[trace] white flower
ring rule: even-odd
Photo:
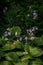
[[[5,41],[9,40],[7,39],[9,38],[5,38]]]
[[[4,36],[8,36],[8,34],[4,34]]]
[[[34,34],[32,33],[33,31],[33,29],[29,29],[29,31],[27,28],[27,33],[30,35]]]
[[[35,27],[34,28],[33,26],[32,31],[35,31]]]
[[[3,11],[4,14],[6,12],[8,8],[6,6]]]
[[[17,36],[17,34],[19,33],[15,32],[15,36]]]
[[[37,26],[35,29],[38,30]]]
[[[22,37],[21,36],[19,40],[22,41]]]
[[[19,41],[18,38],[17,41]]]
[[[10,29],[11,28],[7,28],[8,32]]]
[[[9,8],[5,7],[4,9],[7,10]]]
[[[25,40],[29,39],[27,38],[29,37],[25,37]]]
[[[29,32],[32,33],[32,31],[33,30],[29,29]]]
[[[31,33],[28,34],[31,35]]]
[[[30,30],[27,29],[26,31],[28,32]]]
[[[3,10],[3,14],[4,13],[7,11]]]
[[[31,37],[32,36],[35,34],[31,33]]]
[[[23,52],[24,55],[29,53],[27,52]]]
[[[36,15],[33,17],[34,21],[37,17],[37,15]]]
[[[36,15],[36,10],[34,10],[33,13],[33,15]]]
[[[36,11],[34,9],[33,15],[33,19],[36,19],[38,15]]]
[[[30,15],[31,14],[27,14],[28,18]]]
[[[27,30],[26,30],[28,34],[29,32],[28,28]]]
[[[7,34],[7,31],[3,32],[6,34]]]
[[[32,14],[36,16],[38,14],[35,12]]]
[[[9,37],[11,34],[9,31],[8,33]]]

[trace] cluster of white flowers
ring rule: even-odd
[[[6,12],[8,8],[6,7],[4,7],[3,12],[4,14]]]
[[[30,29],[25,30],[27,31],[27,32],[30,36],[35,34],[32,33],[36,31],[34,30],[38,30],[38,28],[37,27],[33,27]]]
[[[32,29],[27,30],[29,29],[25,30],[27,31],[27,34],[31,35],[29,36],[33,35]]]
[[[35,9],[33,12],[33,19],[35,20],[38,16],[38,15]]]
[[[9,32],[10,28],[7,28],[5,32],[4,31],[5,41],[9,40],[8,39],[8,36],[11,36],[11,33]]]
[[[10,36],[12,34],[9,32],[10,28],[7,28],[5,32],[4,31],[4,36]]]
[[[37,28],[39,27],[33,27],[31,28],[26,30],[28,35],[30,36],[34,36],[34,32],[39,29]],[[9,40],[8,36],[11,36],[10,28],[7,28],[5,32],[4,33],[5,41]],[[28,37],[29,36],[25,36],[25,38],[21,37],[15,41],[20,41],[25,40],[27,43]],[[17,34],[19,33],[15,32],[15,36],[19,35]],[[30,39],[35,39],[33,37]]]

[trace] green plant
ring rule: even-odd
[[[1,0],[0,3],[0,16],[1,14],[0,21],[0,65],[43,65],[43,0]]]

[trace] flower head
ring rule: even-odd
[[[8,32],[10,29],[11,28],[7,28]]]
[[[15,32],[15,36],[17,36],[17,34],[19,33]]]
[[[8,34],[4,34],[4,36],[8,36]]]
[[[9,31],[8,33],[9,37],[11,34]]]
[[[5,38],[5,41],[8,41],[8,38]]]
[[[19,40],[22,41],[22,37],[21,36]]]
[[[3,12],[4,14],[6,12],[8,8],[6,7],[4,7]]]
[[[35,9],[33,12],[33,19],[36,19],[38,15]]]

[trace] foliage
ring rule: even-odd
[[[0,2],[0,13],[1,17],[0,18],[0,65],[43,65],[43,0],[38,1],[36,0],[21,0],[23,1],[19,0],[3,0],[1,1]]]

